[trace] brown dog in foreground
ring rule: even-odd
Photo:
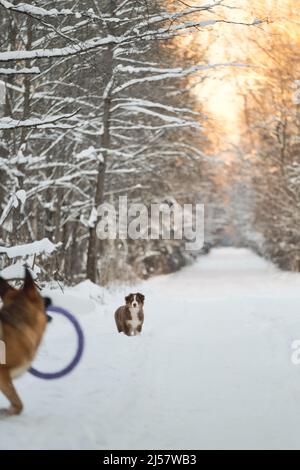
[[[141,333],[144,321],[144,311],[143,311],[145,296],[139,292],[135,294],[129,294],[125,299],[126,305],[118,308],[115,314],[115,319],[116,323],[119,333],[122,332],[128,336],[134,336]]]
[[[22,413],[23,405],[14,386],[12,380],[26,372],[29,368],[36,354],[46,328],[47,318],[45,314],[45,300],[39,293],[28,269],[26,269],[24,285],[22,289],[16,289],[10,286],[6,280],[0,277],[0,296],[3,301],[3,305],[0,311],[0,339],[5,353],[4,357],[0,358],[0,389],[10,403],[10,408],[0,413],[10,416]]]

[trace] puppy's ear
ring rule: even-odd
[[[145,296],[143,294],[139,293],[137,295],[140,300],[142,304],[144,304],[145,298]]]
[[[4,278],[0,277],[0,298],[3,299],[4,299],[4,297],[8,291],[14,290]]]
[[[129,294],[129,295],[125,297],[125,302],[128,303],[129,303],[132,297],[132,294]]]

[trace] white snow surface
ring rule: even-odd
[[[66,307],[76,315],[84,330],[86,341],[85,354],[78,368],[66,378],[50,382],[39,380],[28,374],[15,383],[26,406],[22,416],[0,420],[0,449],[266,449],[300,449],[299,423],[300,417],[300,367],[291,364],[292,342],[300,337],[300,275],[282,272],[247,249],[215,249],[208,256],[200,258],[195,264],[169,276],[161,276],[135,286],[103,289],[87,281],[62,293],[57,290],[51,292],[55,304]],[[35,365],[44,371],[57,369],[72,356],[75,338],[70,325],[56,315],[47,332]],[[124,294],[141,290],[146,295],[144,332],[138,337],[127,337],[117,333],[113,315],[116,308],[123,303]],[[6,405],[5,399],[0,396],[0,406]]]

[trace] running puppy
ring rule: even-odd
[[[26,269],[24,285],[22,289],[16,289],[10,286],[6,280],[0,277],[0,296],[3,302],[3,305],[0,311],[0,335],[1,345],[4,346],[5,355],[0,362],[0,391],[3,393],[10,403],[9,409],[0,411],[2,415],[4,414],[8,416],[17,415],[22,412],[23,405],[13,384],[12,380],[26,372],[29,368],[36,354],[44,333],[46,327],[47,319],[45,312],[45,307],[50,304],[50,299],[44,299],[39,293],[28,269]]]
[[[115,314],[115,319],[118,331],[120,333],[122,332],[128,336],[134,336],[141,333],[144,321],[144,311],[143,311],[145,296],[139,292],[135,294],[129,294],[125,299],[126,305],[118,308]]]

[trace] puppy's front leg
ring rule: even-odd
[[[126,321],[125,326],[123,331],[125,335],[130,336],[132,335],[132,329],[131,325],[127,322]]]
[[[17,393],[10,376],[9,371],[6,367],[0,365],[0,389],[5,396],[9,401],[11,405],[7,410],[2,411],[5,415],[10,416],[17,415],[21,413],[23,409],[23,405]]]
[[[135,334],[137,335],[138,333],[138,335],[142,333],[142,326],[144,325],[140,324],[141,325],[137,326]]]

